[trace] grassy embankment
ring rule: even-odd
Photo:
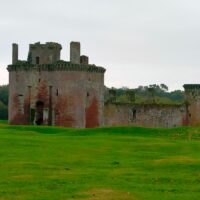
[[[153,129],[126,127],[76,130],[50,127],[38,127],[10,126],[0,123],[0,200],[70,200],[74,199],[81,200],[167,200],[200,200],[200,128]]]

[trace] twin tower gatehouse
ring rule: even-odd
[[[9,77],[9,124],[22,124],[27,125],[31,124],[40,125],[51,125],[80,128],[101,126],[103,123],[104,97],[104,68],[89,64],[89,58],[81,54],[80,42],[70,42],[70,62],[60,60],[61,45],[57,43],[49,42],[45,44],[36,43],[29,45],[28,57],[26,61],[20,61],[18,58],[18,45],[13,43],[12,65],[8,65]]]

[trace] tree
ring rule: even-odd
[[[6,120],[8,117],[8,85],[3,85],[1,86],[0,87],[0,119],[2,119]]]
[[[8,108],[5,104],[0,101],[0,119],[6,120],[7,118],[8,120]]]
[[[0,86],[0,101],[6,105],[8,105],[8,85],[4,85]]]
[[[164,91],[167,92],[168,90],[168,86],[164,84],[160,84],[160,88]]]

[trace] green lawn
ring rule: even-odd
[[[8,124],[8,121],[6,120],[0,120],[0,124]]]
[[[9,126],[5,124],[0,124],[0,200],[71,200],[75,199],[80,200],[180,200],[200,200],[200,128],[153,129],[129,127],[104,128],[96,129],[72,129],[40,127]]]

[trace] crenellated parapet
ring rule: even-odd
[[[47,42],[44,44],[39,43],[41,42],[36,42],[38,43],[30,44],[30,48],[31,50],[39,48],[44,49],[57,49],[61,50],[62,48],[62,47],[59,43],[53,42]]]
[[[58,64],[47,64],[37,65],[31,64],[25,61],[20,61],[20,62],[13,65],[8,65],[7,69],[9,72],[14,71],[24,71],[22,70],[29,71],[83,71],[88,72],[103,73],[106,71],[105,68],[93,65],[75,64],[69,62]]]
[[[59,44],[54,42],[48,42],[44,44],[42,44],[39,42],[32,44],[29,45],[29,49],[28,60],[31,64],[51,64],[55,62],[60,60],[60,52],[62,48],[63,47]]]

